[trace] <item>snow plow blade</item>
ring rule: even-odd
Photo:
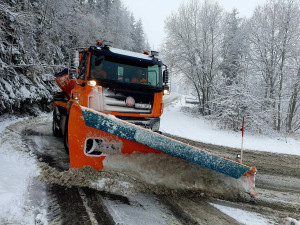
[[[162,135],[118,119],[113,116],[109,115],[81,106],[77,103],[73,103],[70,109],[68,131],[70,162],[72,168],[80,168],[86,166],[90,166],[97,170],[103,169],[103,161],[105,157],[111,154],[122,153],[132,153],[136,151],[143,152],[165,153],[182,159],[206,168],[210,169],[237,179],[242,178],[247,187],[248,193],[252,196],[256,196],[255,187],[255,177],[256,169],[219,156],[167,137]]]

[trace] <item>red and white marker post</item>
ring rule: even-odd
[[[244,118],[243,116],[242,129],[242,136],[241,149],[241,162],[242,164],[243,156],[243,144],[244,130],[244,121],[245,123]]]

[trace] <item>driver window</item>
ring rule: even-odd
[[[148,82],[151,83],[152,86],[158,86],[159,84],[159,69],[157,65],[149,67],[148,68]]]

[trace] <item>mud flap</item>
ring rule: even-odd
[[[237,179],[242,178],[247,186],[252,195],[256,195],[254,183],[254,178],[256,170],[255,167],[250,167],[219,156],[167,137],[151,131],[118,119],[112,116],[108,115],[86,108],[74,103],[71,108],[69,119],[69,138],[70,160],[72,168],[79,168],[88,165],[98,170],[103,168],[103,161],[106,156],[110,154],[121,153],[131,153],[135,151],[144,152],[148,152],[165,153],[224,174]]]

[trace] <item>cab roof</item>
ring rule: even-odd
[[[106,47],[92,46],[89,49],[90,52],[95,55],[100,56],[102,55],[108,58],[111,58],[123,60],[136,61],[137,63],[141,63],[151,65],[163,65],[162,61],[159,59],[153,56],[135,52],[130,51],[111,47],[105,46]]]

